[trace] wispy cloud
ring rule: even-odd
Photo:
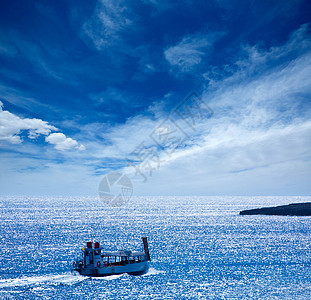
[[[135,179],[140,179],[134,168],[128,166],[126,159],[131,159],[133,151],[143,143],[157,152],[161,161],[160,169],[154,170],[152,177],[147,183],[135,185],[135,192],[158,194],[160,185],[162,194],[172,194],[179,191],[184,194],[219,194],[223,193],[236,194],[244,187],[246,191],[259,190],[259,183],[269,191],[286,190],[286,185],[295,184],[294,192],[301,190],[305,193],[311,166],[310,124],[311,66],[310,38],[308,34],[308,26],[304,25],[290,36],[286,44],[265,49],[261,44],[243,44],[237,54],[231,57],[231,63],[221,67],[212,66],[210,59],[216,40],[221,37],[222,33],[187,35],[178,42],[165,48],[164,56],[171,70],[184,73],[195,70],[208,80],[202,97],[214,111],[213,117],[200,123],[188,141],[169,156],[150,139],[150,134],[164,122],[167,114],[161,105],[152,105],[140,115],[130,117],[123,124],[111,123],[100,120],[89,124],[74,124],[75,130],[81,132],[73,137],[68,137],[48,122],[41,119],[23,118],[3,109],[3,103],[0,101],[0,141],[15,145],[29,138],[32,143],[23,143],[27,145],[34,143],[43,137],[45,142],[55,147],[56,151],[50,146],[47,151],[51,162],[57,156],[66,156],[66,151],[73,149],[86,151],[75,151],[75,155],[69,155],[72,161],[47,163],[48,168],[37,172],[32,178],[48,178],[52,170],[58,183],[57,177],[75,175],[78,183],[83,177],[85,171],[92,180],[96,181],[96,175],[116,168],[126,171]],[[122,39],[122,33],[133,26],[129,8],[121,2],[100,1],[92,17],[83,27],[84,32],[99,51]],[[104,84],[103,89],[88,90],[88,95],[97,107],[111,101],[123,107],[133,106],[128,91]],[[34,105],[33,99],[14,97],[17,92],[7,87],[1,88],[6,100],[31,110]],[[155,73],[152,63],[158,68],[163,61],[163,45],[161,45],[162,62],[157,63],[157,59],[141,58],[141,65],[147,68],[149,73]],[[13,57],[15,47],[2,50],[5,55]],[[36,65],[36,57],[30,58],[32,49],[25,53],[32,65]],[[45,61],[41,49],[38,45],[33,51]],[[49,64],[46,71],[39,58],[38,68],[48,73]],[[27,161],[24,166],[36,163]],[[12,166],[16,158],[11,156]],[[62,166],[66,166],[66,171],[62,173]],[[20,162],[27,158],[19,157]],[[82,172],[79,176],[73,172]],[[70,119],[67,125],[70,129]],[[100,113],[114,113],[104,111]]]
[[[310,80],[311,76],[311,54],[307,47],[309,39],[305,31],[298,29],[283,46],[262,50],[255,46],[242,46],[242,49],[256,49],[257,55],[252,50],[248,56],[242,59],[238,57],[234,63],[230,75],[224,78],[210,82],[210,87],[203,92],[202,97],[215,112],[212,118],[200,123],[191,137],[187,147],[176,150],[174,155],[168,157],[158,149],[160,158],[169,166],[173,161],[178,161],[180,166],[185,167],[189,162],[189,170],[199,154],[205,155],[216,158],[216,163],[211,164],[211,171],[216,172],[217,164],[221,162],[222,156],[226,155],[226,170],[219,168],[217,172],[221,170],[228,173],[240,170],[259,167],[257,155],[264,157],[260,166],[277,163],[277,152],[268,159],[268,155],[259,152],[269,148],[271,153],[278,150],[286,162],[286,157],[277,148],[286,148],[286,139],[293,141],[293,137],[297,132],[297,140],[295,145],[302,143],[303,147],[293,151],[293,156],[288,160],[302,158],[300,150],[310,147],[303,140],[309,133],[308,113],[311,109],[303,97],[311,94]],[[90,130],[89,136],[94,138],[91,143],[92,155],[98,159],[108,157],[119,159],[130,157],[130,153],[143,142],[148,146],[153,146],[149,135],[167,118],[167,113],[161,112],[160,105],[154,118],[147,115],[138,115],[129,119],[126,123],[112,126],[89,125],[85,126]],[[244,163],[236,165],[234,159],[230,162],[231,156],[226,154],[226,148],[236,151],[241,151],[245,157]],[[277,141],[279,137],[282,141],[274,142],[275,148],[271,148],[272,140]],[[262,61],[266,61],[266,66],[262,66]],[[98,138],[103,140],[104,144],[100,143]],[[182,129],[188,131],[187,127]],[[293,44],[293,39],[297,41]],[[301,36],[298,40],[297,35]]]
[[[180,42],[173,46],[168,47],[164,52],[165,57],[168,62],[173,66],[178,67],[182,72],[186,72],[192,70],[194,66],[200,64],[203,57],[207,55],[212,51],[214,42],[223,34],[221,33],[210,33],[206,35],[190,35],[183,38]]]
[[[0,28],[0,33],[2,36],[2,44],[0,48],[0,54],[3,53],[8,57],[8,60],[14,60],[31,69],[31,72],[37,73],[46,78],[52,78],[60,81],[64,80],[62,72],[58,69],[59,63],[59,59],[64,59],[66,56],[65,52],[55,46],[52,51],[51,48],[48,44],[36,41],[36,38],[26,38],[17,31],[9,30],[5,31]],[[30,81],[29,75],[21,72],[23,76],[21,81],[26,79]],[[22,75],[15,71],[15,80],[20,78]]]
[[[277,71],[277,68],[284,67],[288,64],[293,64],[297,58],[298,59],[304,55],[310,53],[311,41],[308,36],[309,24],[304,24],[290,35],[288,40],[282,46],[274,46],[269,49],[264,49],[261,43],[252,45],[243,43],[240,49],[232,58],[231,64],[228,64],[221,67],[210,66],[207,71],[207,72],[202,75],[209,81],[209,85],[215,86],[215,88],[226,84],[231,85],[235,82],[239,84],[241,80],[249,81],[249,78],[253,78],[257,76],[263,76],[266,72],[267,76],[271,71]]]
[[[175,0],[141,0],[145,3],[151,6],[157,10],[159,14],[160,13],[169,10],[181,8],[177,6],[182,6],[184,9],[186,6],[186,10],[189,7],[193,6],[193,4],[191,1],[187,0],[173,1]]]
[[[115,103],[119,103],[127,106],[129,105],[133,105],[134,99],[131,99],[130,97],[120,90],[116,88],[109,87],[103,91],[99,93],[88,96],[92,99],[95,106],[99,106],[102,104]]]
[[[123,30],[127,29],[131,26],[132,22],[129,16],[129,10],[126,3],[123,1],[116,1],[102,0],[98,2],[93,15],[83,26],[83,31],[86,36],[91,39],[97,49],[101,50],[119,40],[119,35]]]
[[[202,137],[203,141],[187,149],[176,151],[171,158],[166,158],[158,171],[156,169],[145,184],[139,175],[134,176],[135,170],[129,168],[125,170],[136,179],[135,189],[139,193],[160,194],[185,194],[202,195],[237,194],[241,195],[250,193],[255,194],[304,194],[308,193],[308,182],[310,178],[311,158],[309,154],[311,149],[308,139],[311,133],[311,122],[290,125],[278,128],[250,130],[243,129],[238,126],[231,126],[226,129],[220,127],[212,131],[211,136]],[[161,191],[156,190],[160,185]],[[164,180],[171,178],[175,180]]]
[[[311,95],[311,53],[308,47],[310,40],[304,25],[290,37],[284,45],[264,50],[254,46],[242,47],[249,50],[249,57],[237,58],[229,76],[216,80],[203,92],[202,97],[214,110],[213,117],[200,124],[187,147],[176,149],[173,155],[168,156],[163,152],[157,153],[161,159],[161,168],[154,171],[149,183],[136,185],[138,190],[151,193],[157,193],[157,186],[161,186],[164,195],[179,190],[189,194],[238,193],[245,193],[241,189],[241,184],[235,185],[240,179],[245,181],[245,191],[252,190],[260,194],[259,182],[265,192],[274,194],[281,190],[286,194],[290,191],[307,193],[307,182],[311,169],[311,145],[310,140],[311,130],[310,115],[311,109],[309,99]],[[118,141],[125,144],[133,138],[137,141],[137,130],[129,130],[136,128],[134,118],[132,124],[126,124],[123,129],[127,137],[126,142],[123,137]],[[126,167],[124,171],[142,181],[134,168]],[[149,128],[158,126],[160,119],[149,123]],[[143,138],[150,136],[146,132],[138,134]],[[169,179],[166,185],[167,178],[174,178],[174,184]],[[117,130],[111,132],[113,137]],[[198,178],[194,184],[193,178]],[[145,170],[148,177],[148,170]]]

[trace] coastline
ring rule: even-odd
[[[291,204],[272,207],[266,207],[255,209],[244,210],[240,211],[239,215],[271,215],[292,216],[311,216],[311,202],[307,202],[305,203],[293,203]]]

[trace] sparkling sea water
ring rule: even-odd
[[[125,207],[119,208],[108,207],[97,198],[85,197],[0,197],[0,236],[1,240],[0,259],[0,299],[311,299],[311,217],[269,216],[240,216],[239,211],[243,209],[302,202],[311,202],[311,197],[133,197]],[[99,278],[90,278],[71,273],[72,262],[81,255],[81,249],[88,240],[100,241],[102,246],[109,251],[118,249],[143,250],[143,245],[141,239],[144,235],[148,236],[151,259],[149,272],[140,276],[133,276],[125,274]]]

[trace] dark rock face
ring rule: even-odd
[[[274,207],[259,208],[259,209],[244,210],[240,212],[240,215],[278,215],[287,216],[285,215],[294,216],[311,216],[311,202],[307,202],[309,203],[302,203],[285,205]]]

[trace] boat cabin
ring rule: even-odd
[[[103,249],[98,241],[94,243],[94,248],[92,242],[87,242],[87,247],[82,249],[83,265],[86,267],[90,265],[96,265],[97,267],[106,266],[104,267],[113,266],[120,266],[129,264],[133,264],[143,262],[148,260],[145,252],[132,252],[128,250],[121,250],[113,252],[109,252],[103,251]]]

